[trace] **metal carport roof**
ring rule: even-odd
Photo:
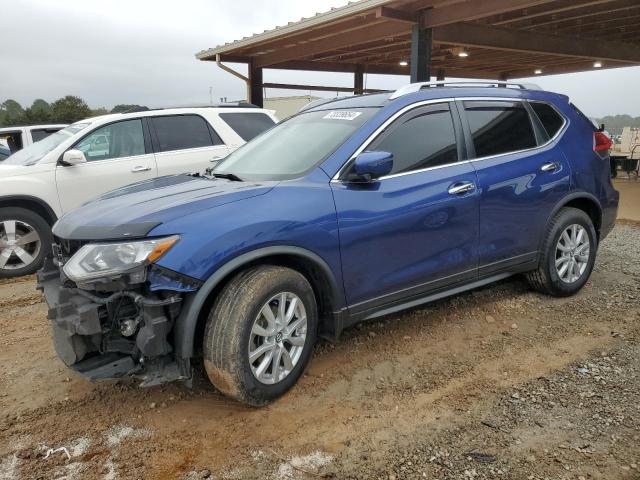
[[[253,100],[261,101],[261,92],[262,80],[262,68],[351,72],[355,74],[354,91],[362,91],[362,73],[411,75],[414,81],[425,80],[432,74],[466,78],[503,79],[583,71],[595,68],[612,68],[640,65],[640,0],[363,0],[249,37],[199,52],[196,58],[207,61],[243,62],[249,64]]]

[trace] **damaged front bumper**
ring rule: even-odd
[[[150,386],[174,380],[191,378],[191,369],[188,360],[174,358],[172,343],[172,329],[180,311],[184,293],[173,291],[152,291],[139,285],[124,290],[121,283],[101,285],[99,289],[93,290],[80,289],[64,275],[62,269],[55,265],[52,259],[46,259],[44,267],[38,272],[38,287],[44,294],[48,307],[48,317],[51,321],[56,352],[65,364],[91,380],[115,379],[125,376],[134,376],[142,379],[142,386]]]

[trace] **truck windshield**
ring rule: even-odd
[[[87,127],[90,123],[76,123],[65,128],[49,136],[26,147],[7,158],[2,164],[5,165],[33,165],[37,163],[49,152],[66,140],[70,138],[78,132]]]
[[[244,180],[283,180],[297,178],[309,172],[338,148],[361,126],[377,112],[377,108],[360,108],[346,110],[342,109],[306,112],[296,116],[272,128],[254,139],[227,157],[215,167],[212,174],[232,174]]]

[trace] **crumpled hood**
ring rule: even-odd
[[[182,175],[157,178],[137,183],[108,193],[66,214],[54,225],[53,233],[60,238],[83,240],[102,240],[124,238],[142,237],[155,227],[178,217],[183,217],[195,212],[213,208],[217,206],[264,194],[273,188],[278,182],[236,182],[223,179]]]

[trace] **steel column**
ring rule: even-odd
[[[250,103],[251,103],[263,109],[264,104],[263,91],[263,69],[254,67],[253,63],[249,63],[249,72],[250,88],[251,94]]]
[[[411,39],[411,55],[410,74],[412,83],[429,81],[431,76],[433,32],[431,28],[424,28],[424,13],[422,13],[417,23],[413,25]]]
[[[364,67],[362,64],[358,64],[355,66],[354,79],[354,94],[359,95],[364,93]]]

